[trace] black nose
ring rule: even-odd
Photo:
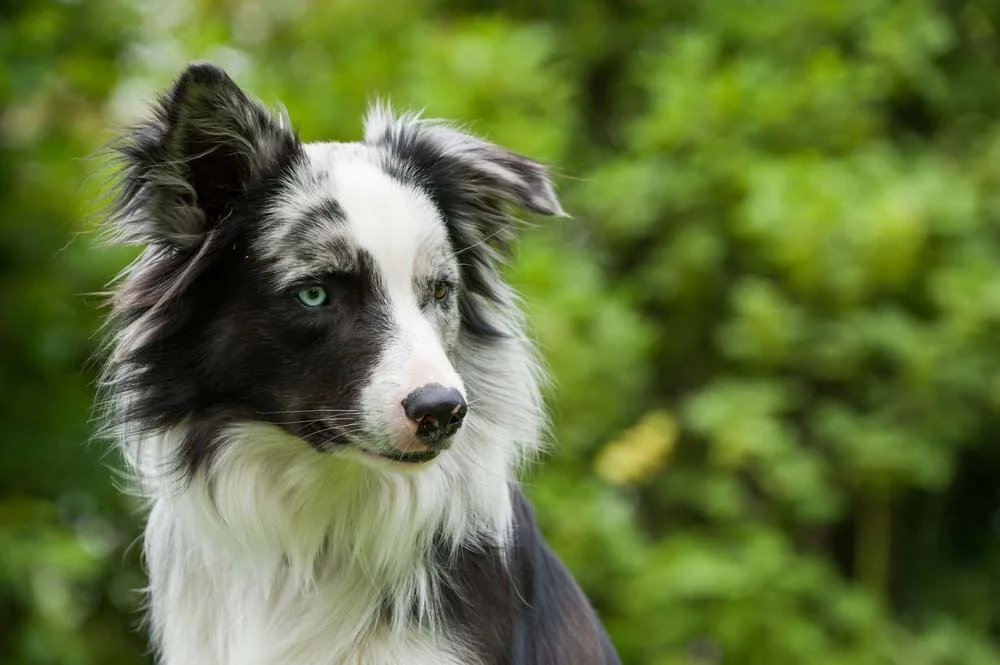
[[[429,445],[440,446],[459,429],[468,410],[467,404],[459,391],[453,388],[445,388],[438,384],[429,384],[412,391],[402,402],[406,416],[417,425],[417,437]]]

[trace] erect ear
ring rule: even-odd
[[[376,106],[369,114],[365,124],[365,142],[385,147],[396,161],[394,166],[402,171],[401,176],[413,178],[429,190],[447,214],[449,205],[473,205],[486,208],[502,203],[509,203],[536,213],[553,216],[565,216],[551,183],[548,171],[541,163],[459,130],[440,121],[423,120],[413,115],[394,116],[387,106]]]
[[[298,140],[285,119],[271,114],[258,102],[249,98],[223,70],[210,64],[191,64],[157,103],[152,118],[127,133],[117,147],[124,169],[117,207],[120,237],[127,242],[148,243],[189,249],[199,245],[207,233],[223,221],[241,195],[268,173],[291,159],[297,150]]]

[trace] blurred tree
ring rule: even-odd
[[[0,662],[14,665],[59,663],[84,665],[135,661],[144,643],[131,630],[139,600],[130,589],[142,586],[133,558],[123,567],[122,548],[134,537],[135,527],[112,485],[98,447],[87,447],[93,375],[84,365],[92,353],[98,314],[84,294],[98,290],[121,262],[98,254],[79,236],[83,193],[81,159],[93,151],[104,127],[102,103],[116,83],[115,61],[129,39],[127,7],[111,0],[86,4],[6,3],[0,9],[0,55],[6,66],[0,71],[0,348],[4,354],[0,369],[0,575]]]
[[[982,665],[999,662],[1000,454],[994,443],[1000,394],[1000,222],[1000,91],[993,81],[1000,48],[1000,7],[975,0],[843,0],[732,2],[418,0],[386,7],[358,0],[331,3],[186,0],[96,0],[92,2],[5,3],[0,12],[0,173],[0,389],[0,662],[22,665],[142,663],[143,638],[131,630],[140,585],[131,508],[113,488],[103,446],[86,446],[98,300],[89,298],[129,257],[97,249],[82,211],[101,181],[85,158],[112,136],[111,126],[131,121],[189,59],[213,59],[266,100],[286,103],[305,140],[358,138],[363,108],[373,96],[471,123],[472,130],[556,165],[571,220],[528,229],[509,274],[526,295],[532,325],[557,380],[551,398],[557,452],[527,480],[545,530],[599,607],[626,662],[651,665],[740,664]]]

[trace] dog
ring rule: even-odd
[[[150,631],[161,665],[600,665],[620,662],[591,604],[543,539],[514,474],[537,451],[544,422],[539,366],[512,289],[500,275],[517,227],[512,208],[549,216],[565,216],[544,166],[445,123],[372,105],[359,143],[303,143],[283,112],[268,110],[215,65],[197,62],[187,67],[144,120],[125,133],[112,149],[119,163],[108,227],[111,241],[142,247],[137,259],[112,283],[106,366],[100,380],[107,424],[125,461],[127,477],[148,506],[144,539]]]

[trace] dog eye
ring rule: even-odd
[[[309,308],[318,307],[327,304],[329,300],[326,290],[321,286],[315,285],[297,292],[296,297],[301,304]]]
[[[451,285],[445,282],[440,281],[435,283],[433,293],[434,299],[439,302],[444,300],[451,292]]]

